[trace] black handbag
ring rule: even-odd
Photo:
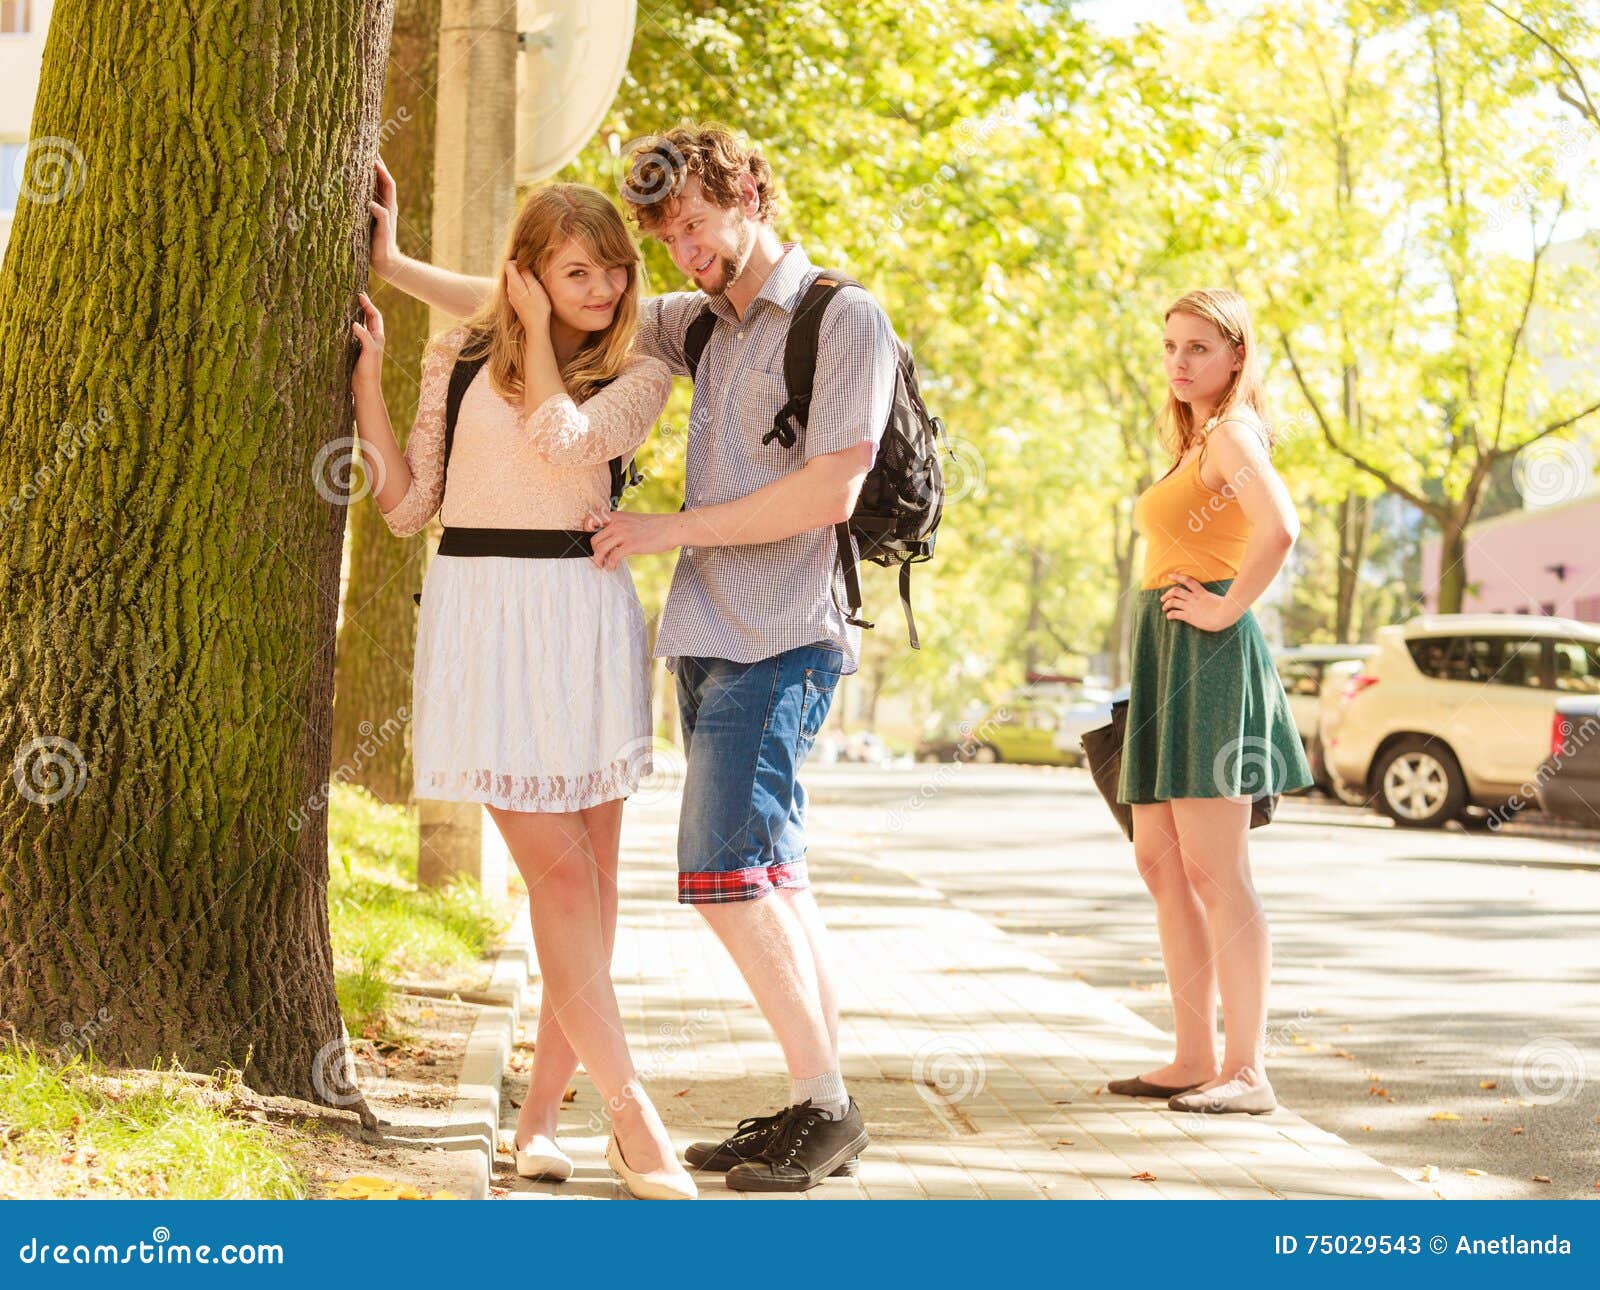
[[[1126,727],[1127,699],[1112,703],[1110,724],[1085,732],[1080,741],[1090,772],[1096,786],[1127,838],[1131,841],[1133,836],[1132,804],[1118,802],[1117,795]],[[1277,794],[1255,798],[1252,803],[1250,828],[1261,827],[1272,820],[1279,798]]]

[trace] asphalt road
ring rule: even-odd
[[[1433,1166],[1433,1185],[1444,1197],[1600,1197],[1600,837],[1520,822],[1500,834],[1399,830],[1376,815],[1317,799],[1290,799],[1271,827],[1253,834],[1252,863],[1274,935],[1276,967],[1269,1037],[1269,1073],[1284,1103],[1411,1178]],[[845,766],[807,767],[815,837],[836,836],[912,873],[1166,1029],[1172,1023],[1150,901],[1134,870],[1131,852],[1082,770],[945,764],[887,770]]]

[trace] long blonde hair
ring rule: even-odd
[[[1184,313],[1212,323],[1223,336],[1225,343],[1239,351],[1240,369],[1233,376],[1214,410],[1213,421],[1221,421],[1241,406],[1251,409],[1259,420],[1269,451],[1276,439],[1267,423],[1265,393],[1259,370],[1251,317],[1247,304],[1239,294],[1226,288],[1204,288],[1187,291],[1170,305],[1163,316],[1164,324],[1175,313]],[[1204,435],[1204,427],[1195,427],[1192,407],[1169,390],[1163,418],[1164,438],[1176,464]]]
[[[583,184],[560,183],[538,188],[527,197],[514,221],[490,299],[466,324],[467,332],[459,357],[472,358],[486,354],[494,388],[508,400],[520,399],[523,388],[524,327],[505,292],[504,261],[510,261],[542,278],[556,252],[572,237],[580,241],[594,261],[607,268],[622,267],[628,272],[626,285],[611,325],[587,337],[576,353],[559,368],[569,396],[581,403],[618,374],[630,356],[636,331],[643,262],[619,212],[604,194]]]

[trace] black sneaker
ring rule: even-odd
[[[858,1108],[852,1098],[843,1119],[835,1121],[808,1100],[786,1110],[778,1123],[770,1130],[767,1145],[760,1155],[732,1167],[727,1174],[727,1185],[736,1191],[797,1192],[817,1187],[828,1176],[853,1172],[860,1153],[870,1142]]]
[[[691,1169],[710,1172],[724,1172],[762,1155],[777,1128],[793,1108],[786,1108],[772,1115],[751,1117],[741,1120],[730,1138],[718,1143],[700,1141],[690,1144],[684,1152],[685,1162]],[[856,1160],[852,1158],[833,1171],[836,1176],[853,1176],[856,1171]]]

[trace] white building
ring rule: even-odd
[[[21,187],[32,115],[39,84],[46,33],[55,0],[0,0],[0,256],[8,242]]]

